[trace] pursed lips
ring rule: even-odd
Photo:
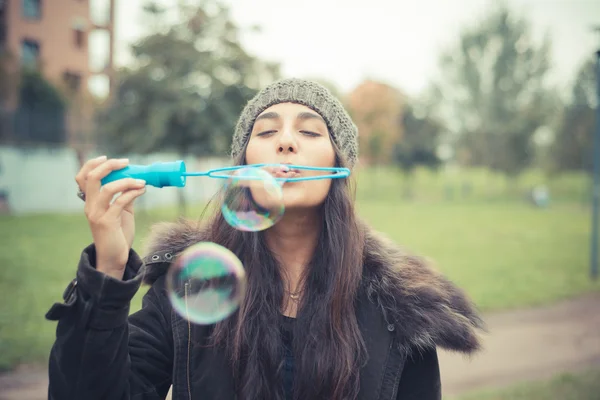
[[[291,169],[284,165],[286,164],[282,164],[281,166],[274,167],[270,167],[267,169],[270,174],[276,178],[295,178],[301,176],[300,170],[296,169]]]

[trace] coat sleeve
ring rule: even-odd
[[[139,288],[142,277],[136,274],[142,265],[140,257],[132,250],[130,254],[123,280],[119,281],[95,270],[95,247],[91,245],[83,251],[78,268],[75,289],[71,295],[65,298],[65,303],[55,303],[45,317],[57,321],[56,338],[50,353],[49,364],[49,399],[57,400],[84,399],[89,400],[98,399],[125,400],[129,399],[150,400],[165,398],[172,381],[173,345],[170,321],[170,313],[164,287],[164,278],[157,280],[144,296],[141,310],[129,317],[130,302]]]
[[[397,400],[441,400],[441,382],[438,358],[436,349],[432,348],[425,351],[419,352],[415,351],[407,360],[400,380],[398,389]]]

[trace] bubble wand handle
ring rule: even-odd
[[[149,185],[160,188],[167,186],[184,187],[186,183],[186,164],[181,160],[170,162],[159,162],[148,165],[129,165],[122,169],[112,172],[101,181],[103,185],[117,180],[127,178],[142,179]]]

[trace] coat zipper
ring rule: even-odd
[[[393,333],[395,330],[395,325],[388,318],[387,312],[385,307],[381,306],[382,313],[385,321],[387,325],[387,329],[392,335],[390,346],[388,352],[388,360],[393,360],[393,356],[392,352],[396,350],[396,338]],[[400,363],[398,369],[394,375],[395,377],[393,384],[391,396],[390,400],[396,399],[400,379],[404,368],[405,360],[405,356],[401,356]],[[386,369],[394,367],[395,366],[386,365]]]
[[[188,340],[187,357],[186,368],[188,395],[189,400],[192,400],[191,391],[190,373],[191,341],[191,322],[189,317],[188,304],[188,292],[189,282],[185,282],[185,300],[187,321],[188,329]]]

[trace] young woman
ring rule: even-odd
[[[101,187],[100,180],[111,171],[125,167],[127,161],[102,158],[88,161],[76,176],[94,242],[83,251],[76,276],[64,296],[65,302],[53,305],[46,317],[58,321],[56,341],[50,354],[49,395],[51,399],[164,399],[171,385],[174,399],[262,399],[413,399],[426,400],[442,398],[437,347],[472,354],[481,346],[476,332],[483,324],[465,294],[419,258],[405,253],[356,217],[349,179],[317,180],[286,183],[283,187],[285,214],[277,224],[262,232],[245,232],[231,228],[219,211],[201,225],[185,222],[159,225],[153,230],[144,262],[131,247],[134,235],[133,201],[144,193],[144,183],[124,178]],[[341,104],[324,87],[309,81],[288,78],[268,86],[245,106],[233,136],[232,155],[236,164],[279,163],[327,167],[354,167],[358,157],[357,130]],[[172,260],[187,247],[201,241],[210,241],[230,249],[240,258],[248,275],[247,292],[239,309],[232,316],[213,325],[195,325],[173,311],[165,290],[165,274]],[[141,310],[129,316],[129,303],[143,281],[151,285]],[[111,204],[116,193],[123,193]]]

